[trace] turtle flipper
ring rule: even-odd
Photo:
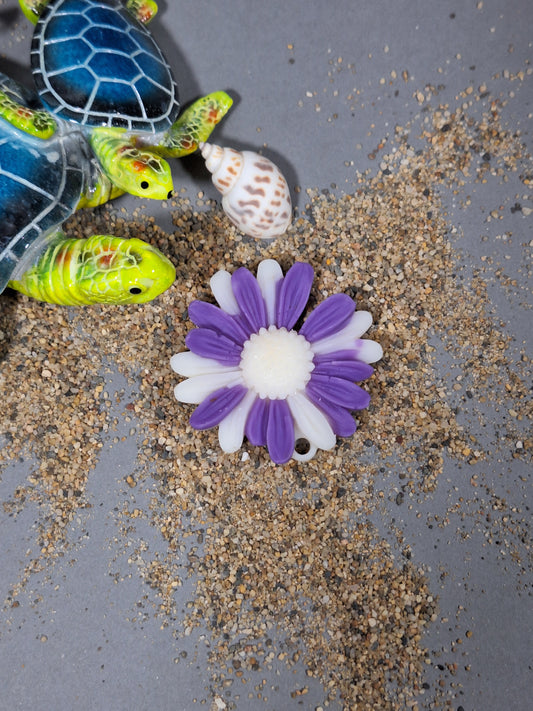
[[[49,4],[50,0],[19,0],[22,11],[28,20],[29,20],[34,24],[36,24],[40,16],[45,8]]]
[[[190,154],[197,150],[199,143],[206,142],[215,127],[221,120],[232,106],[233,101],[229,95],[221,90],[202,97],[187,108],[172,126],[165,132],[164,137],[160,144],[154,147],[155,151],[167,157],[182,157]]]
[[[48,112],[41,110],[33,110],[16,101],[4,91],[0,88],[0,117],[12,125],[28,134],[41,139],[48,139],[55,133],[57,126],[55,121]]]
[[[126,5],[127,8],[136,19],[143,24],[146,24],[152,20],[158,10],[157,4],[152,0],[127,0]]]
[[[136,19],[143,24],[150,22],[158,11],[158,5],[152,0],[127,0],[125,4],[127,8]],[[18,0],[24,15],[35,25],[46,6],[49,4],[50,0]]]
[[[86,305],[98,303],[118,304],[133,303],[144,303],[155,298],[169,287],[175,279],[175,270],[170,261],[155,248],[139,239],[122,239],[106,235],[95,235],[86,239],[69,239],[60,230],[50,236],[50,242],[33,265],[17,278],[7,283],[11,288],[41,301],[65,305]]]

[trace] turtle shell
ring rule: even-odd
[[[48,234],[54,232],[68,216],[73,213],[85,188],[90,160],[87,150],[87,143],[81,131],[59,121],[57,132],[47,140],[36,138],[14,127],[0,117],[0,226],[0,293],[19,266],[24,265],[43,249]],[[16,101],[25,105],[33,105],[25,90],[0,74],[0,87]]]
[[[112,126],[153,133],[166,130],[175,120],[179,112],[178,90],[167,62],[147,29],[137,21],[119,0],[52,0],[44,10],[36,26],[32,42],[31,59],[35,83],[43,104],[51,113],[87,126]]]

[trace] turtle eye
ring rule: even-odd
[[[137,295],[142,293],[142,289],[139,287],[132,287],[129,289],[129,293],[133,295]]]
[[[140,185],[140,186],[143,190],[147,190],[149,187],[149,182],[147,181],[142,181]]]

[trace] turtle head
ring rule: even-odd
[[[151,301],[171,286],[175,279],[175,269],[171,262],[156,248],[137,238],[125,239],[102,235],[96,235],[82,241],[77,261],[78,267],[74,288],[84,303],[106,303],[137,304]]]
[[[173,192],[173,184],[170,167],[166,160],[145,150],[140,150],[133,148],[131,152],[126,152],[118,158],[116,176],[112,174],[111,178],[115,185],[130,194],[140,197],[161,200],[170,199]]]
[[[161,200],[170,198],[173,190],[173,184],[170,166],[162,157],[146,148],[137,147],[124,129],[110,127],[94,127],[90,137],[91,146],[104,172],[114,185],[121,190],[134,196]]]
[[[67,305],[114,304],[138,304],[153,300],[171,286],[175,278],[175,269],[171,262],[156,248],[137,238],[123,239],[107,235],[95,235],[86,239],[68,238],[61,232],[57,232],[35,262],[15,279],[9,280],[9,286],[29,296],[45,302]]]

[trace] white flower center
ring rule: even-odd
[[[252,334],[249,340],[244,343],[240,365],[243,377],[247,387],[257,393],[261,398],[278,399],[283,399],[296,392],[303,389],[309,380],[314,366],[312,362],[313,356],[309,342],[295,331],[288,331],[284,328],[279,329],[272,325],[267,329],[261,328],[258,333]]]

